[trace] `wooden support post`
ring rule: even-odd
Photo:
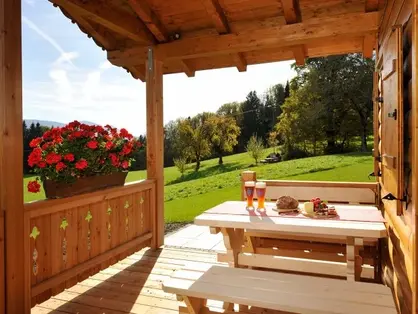
[[[244,188],[246,180],[247,181],[256,181],[256,172],[252,171],[244,171],[243,173],[242,171],[241,178],[242,183],[241,188],[241,200],[245,200],[245,193]]]
[[[146,98],[147,120],[147,178],[156,180],[155,197],[155,205],[152,209],[153,229],[152,248],[158,248],[164,244],[164,159],[163,155],[164,151],[163,107],[163,62],[154,58],[154,52],[151,46],[148,52],[148,58],[146,66]]]
[[[22,112],[22,73],[21,20],[21,0],[0,0],[0,137],[0,210],[4,212],[5,226],[5,255],[0,257],[5,259],[6,278],[0,278],[5,283],[5,293],[6,313],[30,313],[30,300],[25,287],[25,267],[30,262],[24,259],[24,240],[29,237],[24,231],[24,214],[22,181],[23,177]]]

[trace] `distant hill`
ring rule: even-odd
[[[61,127],[65,126],[65,123],[63,123],[55,121],[43,120],[29,119],[25,119],[23,120],[27,123],[26,124],[28,128],[32,123],[37,124],[38,122],[41,126],[50,127]],[[96,123],[88,121],[80,121],[80,122],[88,125],[92,125],[96,124]]]

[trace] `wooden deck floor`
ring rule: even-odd
[[[216,260],[216,253],[214,252],[191,249],[168,247],[155,251],[146,248],[130,256],[118,263],[83,281],[33,308],[31,314],[50,313],[86,313],[91,314],[100,313],[113,314],[126,313],[149,314],[171,314],[178,313],[178,307],[180,303],[176,299],[175,295],[165,293],[161,289],[161,283],[176,270],[187,267],[198,267],[198,264],[215,264],[220,265]],[[212,303],[213,307],[220,307],[221,304]]]

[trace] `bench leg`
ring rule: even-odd
[[[360,255],[360,251],[363,247],[363,239],[359,238],[349,237],[347,239],[346,251],[347,249],[347,281],[360,281],[361,274],[362,270],[362,258]]]
[[[224,228],[220,228],[223,235],[224,244],[227,250],[227,255],[232,256],[233,260],[229,262],[229,266],[232,267],[238,267],[238,252],[239,254],[242,250],[242,246],[244,241],[244,233],[243,229]]]
[[[191,297],[187,297],[183,296],[183,299],[185,303],[190,314],[199,314],[201,310],[206,304],[206,300],[204,299],[197,298]]]

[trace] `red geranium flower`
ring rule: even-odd
[[[83,132],[81,131],[74,131],[71,135],[72,137],[77,138],[81,137],[83,134]]]
[[[120,136],[128,139],[132,139],[133,137],[126,129],[122,128],[120,131]]]
[[[74,159],[74,155],[71,153],[69,153],[65,155],[64,158],[66,161],[73,162],[75,158]]]
[[[42,146],[42,149],[45,150],[46,150],[54,144],[50,142],[46,142],[48,143],[44,143]]]
[[[54,164],[55,164],[61,161],[62,157],[58,154],[54,152],[50,152],[46,157],[46,162],[51,165]]]
[[[87,161],[84,159],[79,159],[81,160],[77,161],[76,166],[75,164],[76,169],[80,170],[84,170],[88,165]]]
[[[47,164],[45,163],[47,162],[41,161],[39,162],[38,162],[37,166],[40,168],[45,168]]]
[[[39,137],[34,139],[30,142],[29,146],[32,148],[36,148],[35,147],[39,146],[39,145],[42,141],[43,140],[42,137]]]
[[[28,157],[28,163],[30,167],[34,167],[36,165],[41,161],[42,157],[42,150],[38,147],[32,151]]]
[[[66,166],[63,162],[59,162],[58,164],[57,162],[56,169],[58,172],[59,172],[65,168],[66,168]]]
[[[113,147],[114,146],[112,142],[111,141],[107,141],[109,142],[106,142],[105,146],[106,150],[111,150]]]
[[[98,142],[96,141],[89,141],[86,145],[88,148],[93,149],[97,149],[98,145]]]
[[[41,187],[37,180],[33,180],[35,181],[29,181],[27,185],[27,187],[28,191],[32,193],[36,193],[40,192],[40,187]]]
[[[43,135],[43,139],[49,139],[49,138],[51,135],[51,131],[46,131]]]
[[[76,120],[75,120],[67,125],[71,128],[75,128],[79,126],[80,126],[80,122],[79,122]]]
[[[132,150],[132,145],[133,147],[132,143],[128,143],[124,145],[121,152],[120,151],[120,155],[126,155],[130,154]]]
[[[129,166],[129,162],[125,160],[125,161],[122,162],[121,165],[123,169],[127,169]]]
[[[111,160],[112,165],[116,167],[120,166],[119,165],[119,159],[116,154],[111,153],[110,155],[109,153],[109,156]]]

